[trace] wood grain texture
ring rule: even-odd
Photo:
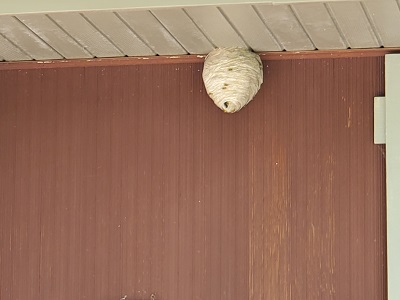
[[[385,148],[373,144],[373,97],[384,95],[384,58],[379,57],[284,60],[264,60],[265,82],[257,97],[240,112],[232,115],[222,113],[207,96],[201,79],[202,63],[174,63],[158,65],[85,66],[66,68],[0,70],[0,79],[4,84],[0,92],[0,246],[0,296],[2,300],[99,299],[148,299],[153,292],[157,299],[341,299],[386,299],[385,164]]]

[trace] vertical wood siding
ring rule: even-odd
[[[384,95],[383,57],[264,61],[265,83],[254,101],[236,115],[223,114],[207,97],[201,79],[202,64],[180,64],[0,71],[0,243],[0,300],[60,300],[81,299],[118,300],[126,294],[128,300],[149,299],[153,292],[157,299],[172,300],[195,299],[219,300],[270,299],[386,299],[385,190],[384,147],[373,145],[373,96]]]

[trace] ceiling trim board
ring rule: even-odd
[[[181,56],[163,56],[141,57],[100,58],[90,59],[62,60],[36,61],[10,62],[0,62],[0,70],[25,69],[40,69],[74,67],[97,67],[118,66],[162,64],[193,63],[204,63],[205,55],[183,55]],[[288,60],[319,59],[344,58],[382,57],[387,54],[393,54],[400,53],[400,48],[379,48],[375,49],[354,49],[329,51],[325,50],[312,51],[274,52],[267,52],[259,53],[261,60],[265,61]]]

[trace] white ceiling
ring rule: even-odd
[[[66,59],[106,57],[169,55],[205,54],[217,47],[248,47],[257,52],[270,51],[329,50],[357,48],[400,47],[400,0],[383,0],[381,1],[353,1],[280,4],[273,5],[269,3],[212,5],[165,8],[104,10],[0,15],[0,59],[6,61]]]
[[[242,4],[247,3],[251,4],[260,3],[266,3],[266,0],[60,0],[56,1],[42,0],[19,0],[15,1],[3,1],[0,5],[0,14],[9,14],[50,12],[73,11],[102,10],[110,10],[131,8],[180,7],[210,5],[237,4]],[[315,2],[319,2],[324,0],[269,0],[268,3],[284,3]],[[359,1],[383,1],[381,0],[356,0]],[[331,2],[340,1],[350,1],[348,0],[330,0]]]

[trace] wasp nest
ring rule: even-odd
[[[263,73],[261,59],[257,54],[246,49],[240,48],[217,48],[210,52],[206,58],[203,71],[203,78],[206,90],[210,97],[219,108],[228,113],[233,113],[238,111],[251,101],[258,91],[263,81]]]

